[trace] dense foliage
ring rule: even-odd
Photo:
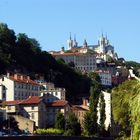
[[[113,89],[112,94],[112,103],[113,117],[115,121],[115,123],[119,124],[122,128],[122,130],[126,136],[126,137],[130,137],[134,140],[138,140],[140,135],[140,118],[139,120],[140,112],[140,82],[135,80],[130,80],[123,83],[123,84]]]
[[[59,111],[56,115],[55,124],[55,128],[63,130],[65,130],[65,120],[64,115],[60,112]]]
[[[105,104],[104,95],[102,94],[100,94],[100,96],[99,100],[100,98],[99,103],[99,112],[100,116],[99,125],[99,130],[101,135],[103,135],[103,134],[105,131],[105,121],[106,117],[105,110]]]
[[[66,93],[66,98],[70,101],[75,101],[78,96],[77,95],[77,94],[81,94],[85,95],[89,94],[90,81],[87,77],[75,72],[69,65],[61,62],[57,62],[52,56],[45,51],[41,50],[40,44],[39,44],[37,40],[33,38],[29,38],[26,34],[22,33],[17,34],[16,36],[14,30],[7,28],[9,27],[5,24],[1,23],[0,26],[0,65],[1,71],[0,69],[0,74],[6,74],[7,71],[14,72],[18,72],[27,74],[34,78],[36,74],[42,74],[44,75],[46,80],[52,82],[54,82],[56,86],[62,87],[66,88],[67,94]],[[79,87],[81,88],[76,88]]]
[[[69,135],[78,135],[76,136],[81,135],[81,127],[79,122],[77,118],[74,113],[69,113],[69,115],[66,121],[66,129],[65,136],[66,134]]]

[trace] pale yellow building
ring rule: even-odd
[[[21,115],[21,116],[29,119],[35,122],[35,126],[41,128],[45,128],[46,126],[46,107],[43,101],[42,97],[36,96],[30,96],[30,97],[24,100],[7,101],[5,101],[0,104],[2,109],[4,105],[5,107],[5,111],[6,109],[7,116],[12,115]]]

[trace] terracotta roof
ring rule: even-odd
[[[5,101],[1,103],[0,104],[1,105],[10,105],[23,104],[36,104],[40,103],[41,99],[39,96],[30,96],[30,97],[24,100],[19,100],[9,101]]]
[[[40,85],[38,83],[30,79],[29,80],[27,79],[17,79],[11,76],[10,76],[9,80],[10,78],[10,80],[22,83],[31,84],[36,85]]]
[[[67,103],[68,105],[68,101],[62,100],[56,100],[56,101],[49,103],[46,104],[47,107],[62,107],[66,105]]]
[[[96,55],[96,53],[83,53],[75,52],[71,52],[73,53],[69,53],[57,54],[53,54],[53,56],[75,56],[75,55],[79,56],[79,55],[83,56]]]
[[[19,104],[24,100],[15,100],[13,101],[5,101],[0,103],[0,105],[14,105]]]
[[[80,110],[84,111],[88,111],[90,109],[88,107],[84,107],[80,105],[72,105],[72,110],[74,111],[75,110],[79,111],[77,110],[81,111]]]
[[[24,100],[23,100],[21,104],[36,104],[40,103],[41,99],[41,97],[37,96],[30,96],[30,97]]]

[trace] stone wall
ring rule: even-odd
[[[22,130],[27,130],[31,133],[33,133],[34,129],[34,124],[35,126],[34,121],[31,120],[27,118],[17,115],[13,115],[13,116],[18,123],[19,129]]]

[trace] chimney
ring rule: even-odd
[[[20,75],[20,80],[23,80],[23,75]]]
[[[30,76],[27,76],[27,80],[30,80]]]
[[[83,99],[83,106],[88,106],[88,100],[84,98]]]
[[[7,78],[11,77],[10,76],[10,73],[8,71],[7,73]]]
[[[14,74],[14,79],[17,79],[18,77],[18,75],[16,74]]]

